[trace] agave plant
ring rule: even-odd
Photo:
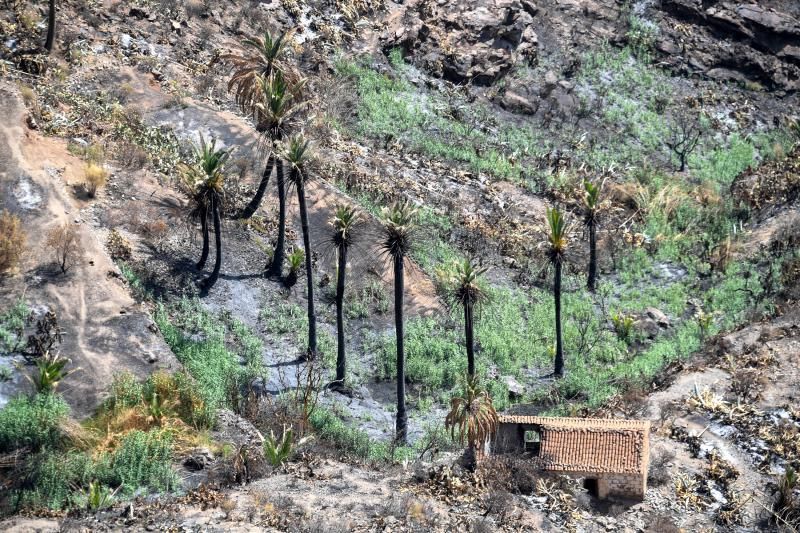
[[[290,456],[294,447],[304,445],[311,437],[303,437],[296,444],[294,441],[294,434],[292,429],[284,427],[282,435],[280,439],[276,438],[273,432],[265,438],[263,446],[265,456],[270,464],[274,467],[277,467],[284,463]]]
[[[468,365],[468,376],[475,376],[474,331],[474,311],[488,300],[488,294],[482,286],[481,278],[486,272],[488,268],[474,266],[470,260],[466,259],[462,262],[455,262],[452,268],[439,270],[437,274],[447,289],[447,296],[451,303],[462,307],[464,312],[465,334]]]
[[[561,304],[562,266],[567,245],[567,225],[564,217],[557,208],[548,208],[546,214],[549,228],[548,239],[549,248],[548,253],[550,261],[554,267],[554,285],[553,289],[555,310],[556,345],[554,374],[560,377],[564,375],[564,367],[562,333]]]
[[[31,374],[24,374],[28,380],[32,383],[37,393],[48,393],[55,392],[60,382],[72,374],[80,370],[80,368],[76,368],[68,370],[65,368],[72,361],[68,358],[65,358],[54,352],[48,352],[35,361],[36,370]]]
[[[383,227],[383,237],[380,246],[384,253],[392,260],[394,273],[394,292],[395,300],[394,304],[397,356],[397,403],[396,426],[396,442],[405,443],[407,438],[407,417],[405,401],[405,368],[404,345],[404,266],[406,258],[411,249],[416,215],[416,211],[408,201],[400,203],[395,203],[391,208],[384,208],[382,212]]]
[[[105,509],[113,505],[116,493],[121,486],[114,490],[109,487],[104,485],[94,479],[89,484],[88,490],[84,494],[86,501],[87,508],[92,511],[96,511]]]
[[[283,282],[286,287],[289,288],[293,287],[297,283],[298,273],[304,262],[304,254],[303,249],[297,248],[288,256],[289,266],[289,271]]]
[[[482,454],[485,446],[489,439],[496,431],[498,424],[498,417],[489,394],[481,385],[478,377],[467,375],[463,392],[463,396],[452,398],[450,410],[445,419],[445,427],[450,430],[452,438],[457,439],[462,445],[466,443],[469,449],[478,456]]]

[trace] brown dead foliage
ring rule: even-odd
[[[779,158],[765,162],[757,168],[744,173],[735,181],[731,188],[734,199],[744,206],[754,209],[760,209],[769,205],[790,203],[800,196],[800,145],[798,145],[785,157]]]

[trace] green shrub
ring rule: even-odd
[[[100,470],[98,479],[109,486],[120,487],[123,494],[131,494],[141,488],[145,488],[156,491],[169,491],[174,489],[179,483],[177,476],[171,465],[172,449],[172,440],[168,433],[154,430],[147,432],[133,431],[125,435],[120,444]]]
[[[9,309],[0,314],[0,352],[14,352],[19,350],[24,347],[25,341],[23,334],[23,330],[25,323],[30,311],[26,303],[20,299]]]
[[[88,485],[95,473],[96,464],[88,454],[83,452],[65,452],[48,449],[32,457],[28,462],[28,488],[23,489],[20,494],[20,502],[23,507],[37,509],[43,508],[60,509],[74,503],[75,488]]]
[[[21,396],[12,399],[0,412],[0,453],[6,452],[23,447],[29,448],[35,451],[47,447],[55,446],[60,440],[62,436],[58,426],[69,415],[69,407],[60,396],[52,394],[41,394],[33,397]]]

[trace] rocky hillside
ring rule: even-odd
[[[0,108],[7,120],[0,131],[0,503],[6,531],[94,530],[462,531],[793,531],[800,527],[800,412],[797,407],[800,270],[800,6],[795,2],[552,0],[257,0],[229,2],[214,0],[58,1],[53,52],[44,51],[48,2],[0,2]],[[464,444],[444,426],[452,398],[464,395],[466,316],[450,286],[466,264],[474,265],[481,304],[474,314],[475,363],[481,386],[497,411],[567,416],[644,418],[652,423],[649,488],[644,502],[597,501],[578,480],[545,476],[523,458],[488,458],[474,471],[460,466]],[[275,128],[264,125],[274,99],[249,107],[229,84],[238,56],[255,53],[251,37],[287,35],[278,63],[298,103]],[[385,253],[385,208],[404,202],[414,207],[405,272],[404,303],[407,442],[395,442],[397,410],[396,269]],[[338,241],[332,229],[344,206],[359,214],[347,260],[342,316],[347,386],[336,381]],[[225,163],[203,194],[220,194],[209,205],[198,201],[197,155],[211,141]],[[300,132],[311,141],[305,166],[289,164],[290,139]],[[269,180],[253,217],[245,214],[271,161],[288,161]],[[550,208],[566,220],[562,238],[552,238]],[[283,276],[269,270],[284,236]],[[562,324],[556,336],[554,286],[558,286]],[[209,259],[201,260],[203,226],[210,231]],[[68,372],[44,366],[58,355]],[[586,287],[595,256],[597,287]],[[281,206],[278,181],[291,180]],[[552,372],[561,350],[564,376]]]

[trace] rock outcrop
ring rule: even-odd
[[[661,25],[661,35],[655,47],[666,56],[664,60],[685,73],[701,73],[710,78],[715,79],[757,83],[771,90],[795,91],[800,89],[800,21],[795,13],[790,13],[767,7],[774,2],[751,3],[739,2],[720,2],[701,0],[664,0],[662,6],[666,19]]]
[[[530,63],[536,56],[538,40],[532,24],[537,8],[528,0],[442,0],[438,1],[424,0],[408,10],[401,25],[390,30],[382,39],[385,48],[402,47],[409,57],[430,73],[456,83],[470,82],[479,85],[491,85],[516,65]]]

